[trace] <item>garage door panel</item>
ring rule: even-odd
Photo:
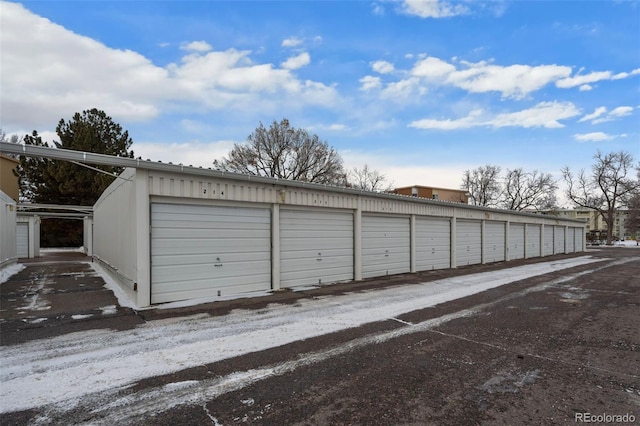
[[[493,262],[504,261],[505,258],[506,222],[486,222],[485,225],[485,261],[490,263]]]
[[[565,238],[564,227],[560,226],[554,226],[554,253],[559,254],[564,253],[565,249]]]
[[[520,259],[524,258],[525,252],[525,229],[524,224],[510,224],[509,247],[509,256],[510,260]]]
[[[568,253],[571,253],[575,252],[575,230],[572,226],[567,229],[567,239],[566,244]]]
[[[458,221],[456,225],[456,265],[459,266],[475,264],[479,264],[482,260],[481,255],[481,223],[478,221]]]
[[[169,284],[182,281],[195,283],[193,288],[197,288],[196,281],[208,281],[210,285],[213,280],[224,278],[225,282],[220,284],[229,286],[232,282],[258,283],[260,277],[267,277],[269,274],[260,271],[260,267],[267,268],[271,265],[269,261],[256,261],[256,273],[251,273],[246,271],[246,265],[240,264],[225,264],[221,267],[215,267],[213,264],[209,265],[195,264],[173,265],[156,265],[155,269],[157,273],[156,280],[154,280],[154,285]],[[188,276],[188,280],[183,279]]]
[[[544,229],[544,254],[545,256],[554,254],[554,227],[552,226],[545,226]]]
[[[152,203],[151,273],[152,279],[152,304],[201,297],[234,294],[250,291],[271,289],[271,269],[270,214],[269,209]]]
[[[362,220],[362,273],[365,278],[410,272],[410,222],[408,218],[400,217],[371,216],[363,215]]]
[[[584,229],[582,228],[577,228],[579,227],[575,228],[575,251],[577,252],[581,252],[583,248],[584,238]]]
[[[540,245],[541,229],[539,225],[527,225],[527,257],[540,257],[541,255],[540,249],[541,249]]]
[[[281,272],[280,277],[281,287],[287,287],[353,280],[353,214],[350,212],[325,210],[327,211],[283,209],[280,213],[280,241],[281,255],[280,268]]]
[[[29,255],[29,224],[25,222],[18,222],[16,225],[16,234],[17,254],[16,254],[18,258],[27,258]]]

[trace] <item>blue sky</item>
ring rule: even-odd
[[[227,153],[235,142],[242,142],[258,125],[287,117],[293,126],[309,129],[338,150],[349,168],[366,164],[385,173],[395,186],[424,185],[459,187],[463,170],[487,164],[549,172],[560,178],[561,167],[589,168],[594,152],[626,150],[640,160],[640,1],[458,1],[410,1],[289,1],[231,2],[213,1],[45,1],[0,3],[2,55],[0,59],[1,96],[0,125],[7,134],[23,134],[35,129],[52,141],[57,122],[87,108],[102,108],[130,133],[136,155],[155,160],[206,166]]]

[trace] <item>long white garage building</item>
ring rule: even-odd
[[[383,194],[336,187],[225,173],[218,171],[156,163],[154,169],[142,162],[141,167],[129,168],[105,191],[94,207],[94,258],[109,267],[138,306],[205,297],[227,296],[240,293],[363,279],[373,277],[583,251],[585,246],[583,222],[538,215],[496,210],[389,194]]]

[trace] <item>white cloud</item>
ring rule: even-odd
[[[451,75],[456,72],[456,67],[453,65],[441,59],[433,57],[428,57],[417,62],[411,72],[412,75],[430,80],[444,80]]]
[[[630,115],[633,110],[633,107],[627,106],[620,106],[611,111],[609,114],[612,117],[622,117]]]
[[[310,56],[306,51],[296,56],[289,58],[281,64],[281,67],[286,69],[293,70],[298,69],[309,64],[310,62]]]
[[[489,64],[483,61],[478,63],[462,63],[468,67],[455,72],[448,76],[447,82],[473,93],[500,92],[503,97],[521,99],[530,93],[538,90],[557,79],[570,74],[570,68],[565,66],[551,65],[542,65],[538,66],[520,65],[502,66]]]
[[[585,116],[581,118],[578,122],[582,122],[592,120],[599,117],[603,114],[606,113],[607,109],[606,107],[598,107],[593,113],[585,115]]]
[[[605,79],[614,79],[610,71],[598,72],[571,77],[572,71],[571,67],[558,65],[539,65],[535,66],[518,64],[504,66],[494,64],[490,61],[471,62],[465,61],[459,61],[454,57],[450,62],[434,56],[419,55],[419,59],[408,73],[411,77],[405,77],[405,81],[415,77],[421,78],[421,84],[415,87],[434,86],[453,86],[471,93],[479,93],[498,92],[505,98],[521,99],[553,82],[560,88],[571,88],[580,85],[580,91],[588,91],[594,88],[589,84]],[[386,70],[386,61],[378,61],[377,70]],[[387,84],[398,86],[403,86],[403,80]],[[624,73],[626,77],[636,74],[636,69],[630,73]]]
[[[213,52],[207,42],[197,41],[182,45],[187,53],[179,62],[163,67],[156,66],[150,60],[136,52],[111,48],[90,38],[78,35],[29,11],[20,4],[2,2],[2,93],[1,102],[3,127],[8,131],[17,128],[52,129],[59,119],[89,108],[100,108],[122,124],[152,119],[170,109],[187,106],[203,111],[224,108],[235,108],[254,111],[263,111],[278,103],[280,107],[299,107],[305,105],[335,105],[338,97],[335,87],[318,82],[299,80],[290,70],[253,62],[250,51],[230,50]],[[302,54],[284,63],[292,69],[307,62],[309,57]]]
[[[475,127],[493,127],[497,128],[506,127],[516,127],[531,128],[535,127],[554,128],[560,128],[565,126],[559,121],[579,115],[579,111],[571,102],[542,102],[531,108],[516,112],[508,113],[503,113],[491,116],[481,110],[473,110],[465,117],[454,120],[448,119],[444,120],[428,119],[417,120],[410,123],[409,127],[424,129],[453,130]]]
[[[469,13],[469,9],[465,6],[461,4],[455,4],[442,0],[404,0],[402,7],[403,12],[407,14],[417,16],[423,18],[439,18],[450,17],[458,15],[463,15]]]
[[[629,115],[633,112],[634,108],[630,106],[621,106],[615,108],[611,111],[607,113],[607,107],[599,107],[591,114],[586,115],[579,120],[579,122],[592,121],[592,124],[597,124],[601,123],[615,120]]]
[[[419,77],[429,84],[451,85],[466,90],[471,93],[500,92],[503,97],[520,99],[533,92],[556,80],[570,75],[571,71],[570,67],[554,65],[542,65],[538,66],[518,65],[504,66],[494,65],[485,61],[474,63],[463,61],[460,68],[451,63],[436,57],[427,57],[416,62],[410,73],[414,76]]]
[[[415,78],[411,78],[389,83],[382,91],[380,96],[384,99],[404,100],[410,97],[416,92],[421,95],[424,94],[424,89],[420,88],[419,83],[419,79]]]
[[[373,70],[374,71],[381,74],[386,74],[390,73],[394,71],[394,65],[386,61],[381,60],[372,63],[371,66]]]
[[[521,127],[528,128],[533,127],[560,128],[565,126],[558,121],[579,115],[580,111],[570,102],[541,102],[532,108],[518,112],[501,114],[491,121],[491,125],[495,127]]]
[[[487,125],[489,123],[481,119],[484,114],[482,110],[474,110],[469,113],[469,116],[454,120],[448,119],[443,120],[431,119],[423,119],[411,122],[408,126],[421,129],[454,130]]]
[[[586,85],[600,81],[607,80],[618,80],[623,79],[640,74],[640,69],[635,69],[630,72],[622,72],[614,75],[611,71],[594,72],[584,75],[578,75],[558,80],[555,85],[560,88],[569,88]]]
[[[594,133],[580,134],[574,134],[574,139],[581,142],[591,142],[589,141],[595,142],[611,140],[615,137],[602,132],[592,132]]]
[[[211,50],[212,50],[212,46],[208,43],[204,41],[192,41],[194,42],[186,43],[182,44],[180,48],[183,50],[191,52],[207,52]]]
[[[380,88],[382,85],[380,77],[374,76],[365,76],[358,81],[362,84],[360,90],[367,91],[373,89]]]
[[[298,46],[303,43],[303,40],[299,38],[295,37],[291,37],[282,41],[281,47],[286,47],[290,47],[289,48]]]

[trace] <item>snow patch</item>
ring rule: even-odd
[[[102,315],[112,315],[117,313],[117,307],[114,305],[110,305],[102,307],[98,308],[102,311]]]
[[[145,323],[134,329],[115,332],[111,330],[90,330],[16,345],[0,347],[2,366],[0,370],[0,413],[29,409],[51,404],[68,405],[96,393],[108,393],[141,380],[223,360],[387,319],[524,279],[604,260],[586,256],[557,261],[540,263],[379,290],[361,291],[327,298],[302,300],[298,305],[273,304],[259,311],[235,310],[226,315],[214,317],[199,315]],[[234,377],[246,382],[244,375],[253,373],[250,380],[278,373],[265,369],[226,377],[226,388],[233,387]],[[590,271],[585,271],[550,281],[555,284],[569,281]],[[187,389],[188,396],[194,398],[193,391]],[[609,262],[604,267],[610,267],[617,262]],[[436,321],[424,326],[433,327]],[[624,261],[638,261],[633,257]],[[405,327],[413,331],[417,327]]]
[[[71,318],[75,320],[79,320],[89,318],[93,316],[92,314],[76,314],[71,316]]]
[[[120,286],[108,273],[98,262],[92,262],[91,266],[95,273],[105,281],[105,287],[113,292],[118,301],[120,306],[125,307],[131,308],[135,310],[141,310],[129,297],[121,288]]]
[[[173,391],[178,389],[182,389],[190,387],[197,385],[200,382],[196,380],[189,380],[191,381],[186,381],[170,383],[164,386],[163,387],[164,390],[169,391]]]
[[[10,277],[18,273],[24,269],[25,269],[25,265],[19,263],[15,263],[0,269],[0,284],[4,283],[8,281]]]

